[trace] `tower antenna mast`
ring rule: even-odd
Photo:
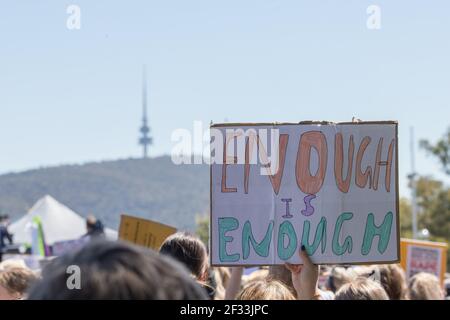
[[[139,144],[143,147],[143,157],[144,159],[148,158],[148,150],[150,145],[151,147],[153,140],[150,135],[150,128],[148,124],[147,111],[148,113],[147,106],[147,82],[146,67],[144,64],[143,69],[143,75],[142,98],[142,104],[143,110],[142,125],[140,129],[141,137],[139,140]]]

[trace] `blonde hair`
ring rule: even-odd
[[[237,300],[295,300],[294,296],[286,286],[280,282],[275,280],[257,280],[249,283],[245,286],[237,296]]]
[[[225,299],[226,291],[226,285],[224,285],[223,278],[221,270],[222,267],[219,267],[215,268],[211,268],[210,271],[211,272],[214,279],[215,285],[215,289],[214,300],[223,300]]]
[[[270,279],[279,281],[285,285],[291,292],[295,297],[297,293],[294,288],[292,281],[292,275],[290,271],[283,265],[279,265],[277,266],[270,266],[269,269],[269,277]]]
[[[33,283],[33,282],[37,280],[37,276],[30,270],[25,268],[16,268],[3,271],[0,272],[0,285],[4,288],[11,294],[18,294],[22,297]]]
[[[225,288],[228,287],[228,284],[231,277],[231,273],[229,268],[227,267],[218,267],[217,266],[216,271],[218,271],[218,275],[220,276],[221,282],[222,284]]]
[[[259,281],[263,280],[267,278],[269,274],[269,270],[267,269],[260,269],[253,272],[249,275],[243,275],[242,278],[242,282],[244,286],[250,283],[255,281]]]
[[[389,265],[383,265],[379,266],[380,274],[380,280],[381,284],[385,290],[391,300],[407,300],[408,296],[408,288],[406,280],[405,272],[399,265],[395,264],[391,264]]]
[[[0,263],[0,271],[5,271],[18,268],[27,268],[27,267],[24,261],[19,259],[9,259],[11,260],[6,260]]]
[[[359,278],[355,280],[342,286],[336,294],[335,300],[390,300],[386,292],[380,284],[372,280],[365,278]]]
[[[411,300],[443,300],[444,296],[440,284],[439,279],[435,275],[427,273],[418,273],[410,279],[409,286],[410,296]]]
[[[353,281],[358,277],[357,273],[352,269],[346,269],[342,267],[335,267],[333,268],[332,268],[327,282],[327,286],[331,291],[336,292],[344,285]]]

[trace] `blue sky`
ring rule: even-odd
[[[144,62],[148,67],[150,120],[155,142],[151,155],[169,154],[172,147],[171,134],[175,128],[192,128],[194,120],[221,122],[225,119],[235,122],[256,122],[317,120],[346,121],[356,116],[364,120],[398,120],[400,124],[400,171],[403,195],[408,194],[404,177],[410,170],[409,145],[409,128],[414,125],[417,138],[438,139],[450,124],[450,26],[448,1],[347,1],[209,0],[171,1],[53,0],[0,0],[0,173],[23,170],[35,167],[133,157],[140,157],[141,151],[137,143],[141,112],[141,70]],[[438,163],[419,150],[417,157],[418,172],[449,180],[439,170]],[[81,30],[66,29],[67,7],[73,3],[81,7]],[[368,30],[366,8],[373,3],[381,8],[381,30]]]

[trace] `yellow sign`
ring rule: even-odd
[[[126,215],[122,215],[119,231],[119,239],[124,240],[139,245],[150,248],[154,250],[158,250],[167,237],[177,232],[177,229],[154,221],[144,219]]]
[[[407,278],[409,278],[420,272],[425,272],[433,274],[440,278],[442,285],[445,278],[446,269],[447,251],[448,245],[444,243],[406,239],[401,239],[401,267],[405,270]]]

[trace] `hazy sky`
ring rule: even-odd
[[[417,138],[438,139],[450,124],[450,25],[448,1],[368,1],[188,0],[151,1],[69,0],[0,0],[0,173],[44,166],[141,156],[141,150],[137,144],[141,113],[141,70],[144,63],[148,65],[150,120],[155,142],[151,155],[169,154],[173,145],[169,138],[175,128],[192,128],[194,120],[221,122],[225,119],[235,122],[324,120],[343,121],[356,116],[364,120],[398,120],[400,124],[400,171],[403,195],[408,192],[404,177],[410,169],[409,144],[409,128],[414,125]],[[436,161],[419,151],[417,155],[418,172],[443,179]],[[71,4],[79,5],[81,12],[81,30],[70,30],[66,28],[67,8]],[[366,25],[368,6],[373,4],[381,7],[381,30],[369,30]]]

